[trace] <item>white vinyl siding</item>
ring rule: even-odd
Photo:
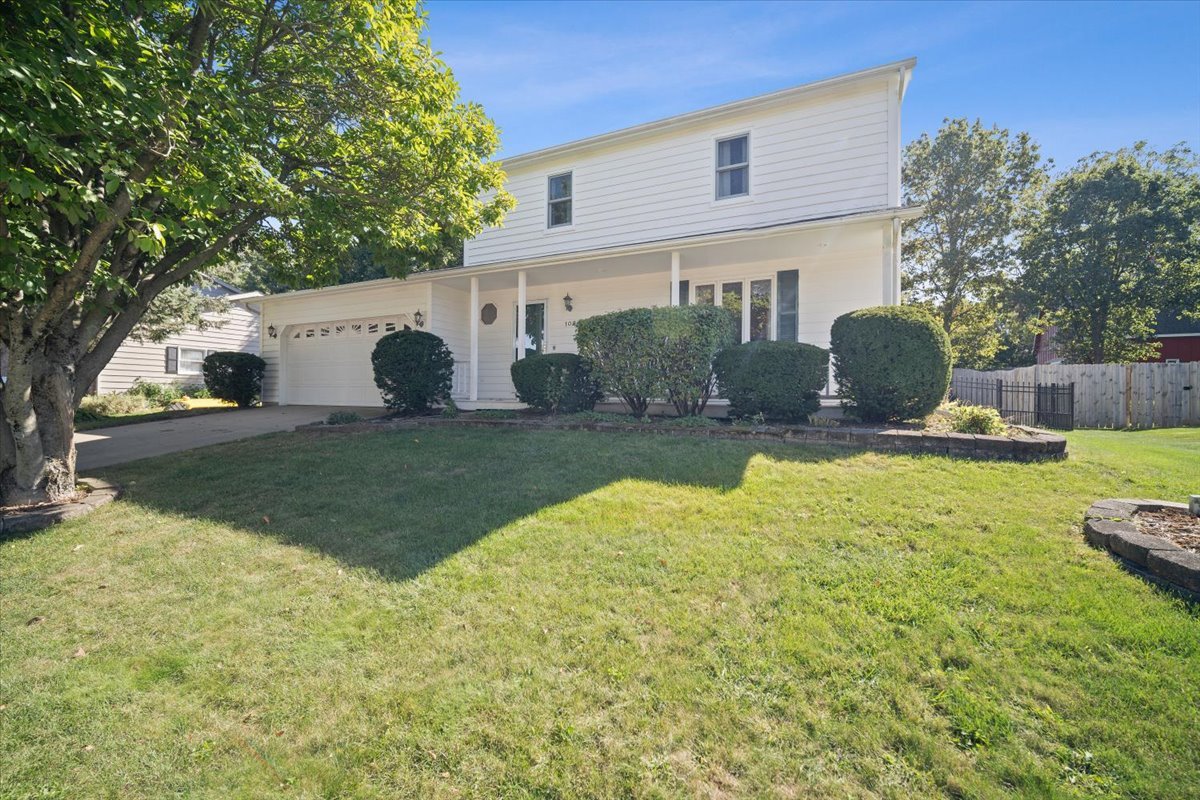
[[[886,77],[823,96],[799,99],[790,105],[762,110],[705,124],[699,122],[677,130],[570,154],[557,162],[510,166],[507,188],[519,202],[500,227],[488,229],[466,243],[465,258],[468,265],[493,263],[762,226],[887,207],[889,179],[889,89]],[[752,195],[738,200],[715,201],[715,141],[748,133],[751,149],[748,173]],[[572,226],[547,235],[547,176],[572,171]]]
[[[202,330],[188,329],[161,342],[139,341],[131,337],[123,342],[97,379],[97,390],[100,394],[126,391],[138,381],[149,383],[197,384],[203,382],[201,370],[189,374],[184,371],[185,352],[199,353],[201,361],[208,352],[229,351],[258,353],[259,349],[259,318],[257,313],[231,303],[226,311],[220,314],[209,315],[209,319],[220,325]],[[167,347],[177,348],[176,372],[168,374],[166,352]]]

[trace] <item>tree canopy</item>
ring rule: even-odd
[[[905,226],[904,257],[905,283],[913,298],[931,309],[953,341],[956,363],[974,366],[988,362],[1003,346],[994,318],[1007,299],[1010,277],[1016,268],[1019,234],[1047,177],[1038,147],[1027,133],[1016,133],[964,119],[947,119],[934,137],[924,134],[906,147],[903,170],[906,203],[925,206],[925,215]]]
[[[280,270],[301,270],[317,284],[334,282],[348,248],[364,242],[399,252],[433,252],[499,221],[513,201],[502,189],[503,172],[491,158],[499,145],[496,129],[478,105],[460,102],[454,78],[423,36],[424,14],[416,2],[261,0],[90,1],[86,3],[22,2],[7,5],[0,26],[0,338],[9,351],[9,375],[1,397],[5,424],[0,434],[0,493],[5,498],[35,498],[73,482],[70,412],[115,350],[166,288],[191,281],[195,271],[251,247]],[[386,266],[392,274],[404,274],[412,259],[393,259]]]
[[[1135,147],[1092,155],[1055,180],[1045,194],[1044,209],[1024,240],[1022,288],[1059,325],[1055,337],[1057,350],[1069,361],[1098,363],[1135,360],[1156,355],[1158,344],[1151,340],[1158,312],[1171,307],[1200,310],[1200,163],[1191,151],[1181,145],[1159,153],[1140,142]]]

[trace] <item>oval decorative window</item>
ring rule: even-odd
[[[497,317],[497,310],[495,305],[491,303],[486,303],[481,309],[480,318],[484,325],[490,325],[494,323]]]

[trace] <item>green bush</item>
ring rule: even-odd
[[[511,375],[518,399],[536,409],[552,413],[573,413],[579,411],[591,410],[601,395],[598,386],[592,378],[589,366],[579,355],[567,353],[533,354],[511,364]]]
[[[358,413],[351,411],[333,411],[328,416],[326,420],[326,424],[331,425],[338,425],[349,424],[361,421],[362,417]]]
[[[575,338],[580,355],[590,366],[592,374],[602,390],[620,398],[635,416],[644,416],[649,403],[655,396],[658,385],[654,356],[651,308],[636,308],[594,316],[580,320],[576,326]]]
[[[128,394],[143,398],[150,406],[162,408],[166,408],[181,399],[183,394],[180,388],[174,384],[161,384],[144,381],[140,377],[134,381],[133,386],[128,390]]]
[[[883,422],[924,417],[934,410],[944,398],[949,385],[952,358],[949,339],[939,323],[924,310],[914,306],[888,306],[863,309],[840,316],[835,320],[831,332],[831,347],[835,361],[835,374],[844,406],[862,420],[870,422]]]
[[[454,361],[452,353],[441,338],[431,333],[413,330],[404,330],[382,336],[377,343],[371,357],[375,380],[387,407],[404,414],[419,414],[429,412],[433,406],[449,397],[453,377]]]
[[[182,396],[195,399],[207,399],[212,397],[211,393],[205,385],[200,383],[194,383],[192,384],[185,384],[180,386],[179,390]]]
[[[460,411],[457,405],[453,399],[447,398],[443,407],[439,415],[444,418],[451,419],[456,418],[460,415]]]
[[[266,366],[265,360],[254,354],[241,352],[216,352],[208,355],[203,362],[203,370],[205,385],[213,397],[235,403],[239,407],[249,407],[260,399],[263,377]]]
[[[809,344],[780,341],[754,341],[727,348],[720,353],[713,364],[722,396],[730,402],[730,415],[736,417],[752,417],[760,414],[764,419],[801,423],[820,408],[819,392],[827,381],[829,351]]]
[[[651,399],[662,398],[671,402],[679,416],[695,415],[702,412],[715,386],[712,363],[717,353],[733,342],[732,314],[725,309],[711,306],[684,306],[678,307],[636,308],[587,318],[576,324],[576,340],[580,355],[591,365],[592,373],[602,390],[618,396],[635,416],[644,416]]]
[[[954,432],[973,434],[996,435],[1004,435],[1007,430],[1007,425],[997,410],[987,407],[951,403],[945,407],[950,419],[951,428]]]
[[[124,416],[146,411],[151,406],[144,396],[130,392],[98,395],[89,395],[84,397],[75,413],[76,422],[91,421],[117,416]]]
[[[695,305],[674,307],[660,307],[652,309],[652,332],[658,377],[658,396],[667,398],[680,417],[701,415],[716,387],[713,363],[718,354],[735,341],[734,316],[723,307]]]

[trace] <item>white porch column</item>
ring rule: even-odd
[[[519,361],[525,357],[526,314],[526,272],[522,270],[518,272],[517,321],[517,343],[516,347],[517,353],[516,357]]]
[[[470,317],[469,321],[470,341],[469,370],[469,400],[477,402],[478,396],[479,335],[479,288],[478,277],[474,276],[470,280]]]
[[[677,251],[672,251],[670,255],[671,259],[670,265],[670,306],[679,306],[680,263],[680,253]]]

